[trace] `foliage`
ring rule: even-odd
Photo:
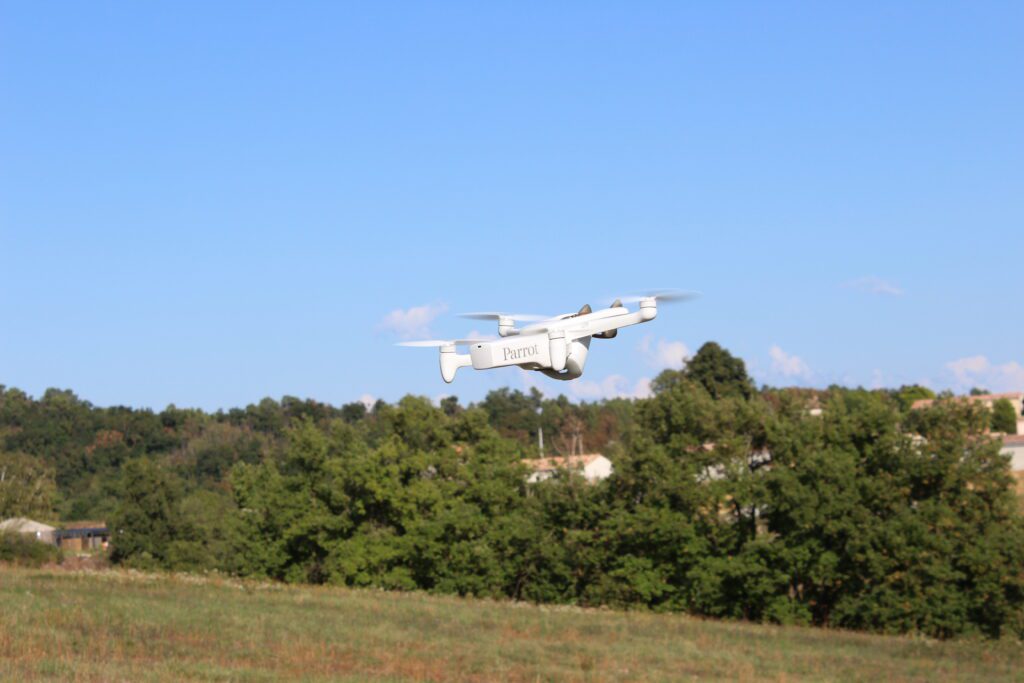
[[[38,567],[44,564],[57,562],[61,559],[59,551],[55,546],[37,541],[33,536],[19,533],[7,532],[0,531],[0,563],[29,567]]]
[[[991,427],[992,431],[1008,434],[1017,434],[1017,422],[1018,416],[1011,402],[1005,398],[996,400],[993,404],[992,408]]]
[[[0,452],[0,520],[11,517],[26,517],[40,519],[50,519],[53,514],[56,489],[52,470],[44,463],[37,459],[22,453],[8,453]]]
[[[693,357],[688,360],[682,371],[665,370],[652,383],[652,389],[656,394],[667,390],[673,385],[682,380],[687,380],[701,386],[715,399],[731,397],[750,398],[754,393],[753,383],[747,373],[744,361],[734,356],[715,342],[706,342]]]
[[[173,565],[172,543],[186,537],[181,531],[177,507],[180,496],[180,491],[168,474],[155,463],[147,459],[136,459],[127,463],[124,469],[121,503],[110,521],[113,537],[112,560],[143,568]]]
[[[917,400],[936,399],[936,393],[928,388],[923,386],[914,384],[915,385],[904,385],[893,392],[895,397],[903,411],[909,411]]]

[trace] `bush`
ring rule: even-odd
[[[60,561],[60,551],[54,546],[37,541],[31,537],[20,533],[0,532],[0,562],[10,563],[18,566],[37,567],[47,563]]]

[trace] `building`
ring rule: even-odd
[[[1010,402],[1017,416],[1017,434],[1024,434],[1024,392],[1010,392],[1008,393],[976,395],[960,397],[962,401],[965,400],[975,403],[981,403],[991,410],[996,401],[1004,399]],[[912,405],[912,409],[926,408],[932,405],[937,399],[922,399],[915,401]]]
[[[608,478],[612,473],[613,469],[611,461],[601,454],[587,454],[561,457],[552,457],[536,459],[528,459],[523,461],[532,471],[526,480],[531,483],[542,481],[551,478],[560,470],[579,471],[588,482],[593,483]]]
[[[1011,469],[1018,482],[1018,491],[1024,494],[1024,434],[1019,434],[1015,435],[1004,435],[1002,438],[1003,443],[1002,454],[1010,456],[1011,460]]]
[[[105,548],[109,540],[109,531],[104,521],[81,521],[68,523],[55,532],[55,539],[58,546],[67,551],[81,551]]]
[[[33,520],[19,517],[20,518],[10,518],[0,522],[0,532],[16,533],[33,536],[39,542],[51,544],[56,543],[56,528]]]

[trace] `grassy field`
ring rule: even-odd
[[[940,642],[809,629],[705,621],[681,616],[534,606],[412,594],[279,585],[182,576],[144,575],[125,572],[78,573],[61,570],[0,569],[0,680],[165,681],[188,680],[232,681],[305,680],[380,681],[522,681],[833,680],[887,681],[892,680],[1020,680],[1024,673],[1024,646],[1018,643]]]

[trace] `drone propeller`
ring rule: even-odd
[[[424,340],[401,342],[396,343],[397,346],[412,347],[428,347],[461,346],[471,345],[488,341],[484,339],[458,339],[456,340]]]
[[[494,320],[509,319],[514,321],[529,322],[541,321],[551,319],[547,316],[530,314],[510,314],[494,312],[474,312],[470,313],[460,314],[460,317],[475,320]]]
[[[662,303],[669,303],[693,300],[700,296],[700,292],[670,289],[664,290],[654,290],[635,295],[620,298],[621,303],[638,303],[645,299],[654,299]]]

